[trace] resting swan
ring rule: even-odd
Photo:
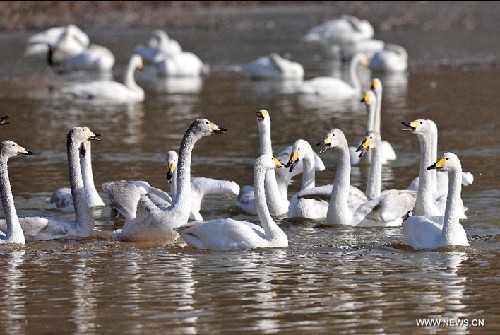
[[[83,159],[81,162],[82,178],[83,176],[84,187],[86,191],[86,197],[89,207],[100,207],[106,205],[98,193],[96,189],[93,176],[93,172],[91,160],[91,144],[89,140],[80,147],[80,154]],[[74,211],[73,200],[70,188],[64,187],[56,190],[51,196],[48,202],[51,207],[63,210],[64,211]]]
[[[274,221],[270,214],[267,206],[264,185],[266,171],[283,166],[278,160],[269,155],[262,155],[256,161],[254,167],[254,184],[258,215],[262,226],[252,223],[244,221],[237,221],[231,218],[222,219],[218,219],[202,222],[197,222],[179,227],[176,230],[186,242],[186,243],[199,249],[230,250],[235,250],[256,248],[271,247],[277,248],[288,246],[288,240],[286,235],[283,231]]]
[[[372,71],[385,72],[403,72],[407,70],[408,55],[406,49],[401,46],[392,44],[385,44],[384,49],[379,51],[374,54],[370,60],[369,66]]]
[[[289,202],[288,197],[288,187],[295,175],[302,173],[303,169],[301,160],[292,172],[284,169],[272,170],[268,170],[266,173],[265,183],[266,199],[271,215],[276,216],[280,216],[285,215],[288,211]],[[271,136],[271,122],[270,113],[266,110],[261,110],[256,113],[256,117],[258,126],[260,145],[260,153],[263,155],[273,155]],[[244,211],[253,215],[257,214],[253,186],[247,185],[241,189],[237,199],[237,206]],[[292,147],[290,146],[281,151],[276,157],[281,160],[287,160],[290,156]],[[325,169],[324,165],[320,157],[315,154],[315,168],[320,171]]]
[[[272,53],[272,55],[261,57],[255,60],[242,66],[239,72],[244,76],[254,79],[295,79],[302,80],[304,76],[304,69],[302,65],[296,62],[283,58],[277,53]]]
[[[374,34],[374,28],[368,21],[359,19],[353,16],[344,15],[339,18],[330,20],[323,23],[310,29],[303,38],[303,41],[308,42],[320,42],[328,44],[341,44],[349,42],[356,42],[362,40],[367,40],[373,38]]]
[[[350,77],[348,82],[341,80],[341,79],[329,76],[320,76],[303,82],[298,88],[298,93],[302,94],[326,96],[331,98],[342,99],[350,99],[355,98],[361,95],[361,85],[358,77],[357,70],[358,64],[361,64],[366,67],[368,66],[368,59],[364,55],[357,53],[351,60],[349,70]]]
[[[76,217],[76,221],[65,221],[51,218],[35,217],[27,217],[19,219],[27,240],[48,240],[61,238],[82,237],[86,237],[91,236],[95,223],[92,211],[87,202],[85,189],[82,176],[79,151],[84,142],[91,140],[98,140],[101,135],[93,133],[88,127],[73,127],[69,132],[67,136],[67,147],[70,181],[73,198],[73,202],[76,206],[75,211]],[[5,221],[0,219],[0,229],[5,232]]]
[[[92,44],[86,49],[68,58],[58,59],[54,56],[58,54],[60,46],[49,47],[48,56],[48,65],[55,69],[57,73],[66,73],[80,71],[93,71],[107,73],[111,73],[113,67],[115,63],[115,59],[113,54],[109,49],[99,45]]]
[[[149,40],[148,46],[138,45],[135,50],[136,53],[140,55],[143,59],[145,63],[153,63],[159,60],[164,56],[168,56],[176,54],[182,52],[180,44],[176,41],[170,38],[165,31],[158,29],[153,31],[153,37]]]
[[[177,178],[178,182],[177,193],[171,205],[167,207],[159,207],[152,202],[145,194],[140,194],[139,207],[146,210],[144,215],[139,215],[135,218],[126,220],[122,229],[115,232],[118,238],[123,241],[164,242],[168,243],[173,242],[178,238],[178,234],[174,229],[187,223],[190,215],[191,200],[191,153],[194,147],[195,143],[203,137],[215,134],[223,134],[228,133],[226,129],[220,128],[215,124],[206,119],[196,119],[189,127],[186,131],[181,142],[179,153],[179,164],[177,168]],[[136,192],[141,192],[138,188]]]
[[[67,58],[82,52],[88,48],[89,44],[89,39],[88,35],[75,25],[70,25],[50,28],[46,30],[33,35],[28,40],[25,55],[36,55],[41,54],[46,55],[50,46],[54,47],[66,35],[71,38],[64,43],[65,44],[60,46],[59,51],[62,57]]]
[[[139,102],[143,101],[145,96],[144,91],[140,86],[138,86],[134,78],[134,73],[136,69],[143,69],[143,64],[142,59],[139,55],[135,54],[131,56],[124,78],[124,83],[120,83],[115,81],[101,80],[84,83],[78,83],[62,89],[62,92],[67,94],[76,99],[89,100],[103,102],[116,102],[120,103],[129,102]]]
[[[459,158],[453,153],[448,152],[433,164],[428,166],[426,170],[431,170],[436,169],[442,171],[448,171],[449,179],[448,193],[446,201],[446,208],[444,216],[409,216],[403,224],[402,231],[404,241],[414,249],[435,249],[447,246],[468,246],[469,244],[465,231],[459,220],[462,214],[462,204],[460,195],[461,191],[461,176],[462,170]]]
[[[446,206],[446,198],[442,195],[448,192],[436,192],[437,188],[437,177],[435,171],[427,172],[426,168],[436,159],[436,150],[434,150],[434,144],[433,133],[438,131],[434,121],[427,119],[418,119],[411,122],[401,122],[405,126],[404,130],[408,130],[417,135],[420,145],[420,153],[421,151],[419,174],[419,181],[417,191],[417,197],[414,210],[414,214],[418,216],[443,216]],[[466,218],[465,209],[462,203],[462,217]]]
[[[324,145],[320,152],[324,152],[328,149],[333,148],[337,149],[340,153],[338,160],[334,181],[332,187],[322,187],[325,189],[330,189],[330,197],[325,224],[332,225],[367,226],[367,227],[396,225],[402,221],[396,214],[388,213],[387,218],[384,214],[385,212],[380,213],[380,203],[375,199],[371,201],[358,189],[350,185],[350,172],[351,168],[348,145],[344,133],[338,129],[332,129],[327,135],[325,139],[316,145]],[[325,196],[324,190],[322,194],[315,188],[299,192],[298,197],[307,197],[305,198],[318,197],[323,200]],[[406,212],[400,214],[402,218]]]
[[[25,236],[17,215],[8,174],[8,159],[21,154],[24,155],[32,155],[33,153],[20,146],[16,143],[12,141],[2,141],[0,144],[0,187],[2,206],[3,207],[6,219],[4,220],[6,225],[5,229],[2,229],[5,233],[0,232],[0,244],[7,243],[14,243],[24,245],[25,243]]]

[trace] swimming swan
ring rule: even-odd
[[[110,73],[115,63],[115,59],[113,54],[107,47],[92,44],[86,49],[68,58],[58,59],[53,55],[57,55],[59,47],[57,44],[55,47],[49,47],[48,56],[48,65],[55,69],[56,73],[67,73],[77,71],[93,71],[106,73]]]
[[[357,70],[358,64],[361,64],[366,67],[368,66],[368,60],[366,56],[358,53],[350,61],[349,73],[350,75],[349,82],[344,81],[341,79],[329,76],[320,76],[303,82],[298,88],[298,93],[302,94],[326,96],[331,98],[342,99],[349,99],[359,97],[362,93],[361,88],[362,88],[358,77]]]
[[[19,221],[14,203],[8,172],[8,159],[17,155],[32,155],[33,153],[20,146],[16,143],[12,141],[2,141],[0,144],[0,188],[2,205],[4,210],[6,219],[4,220],[6,225],[5,229],[1,228],[5,233],[0,232],[0,244],[7,243],[14,243],[24,245],[25,243],[25,238],[23,230]]]
[[[178,234],[174,229],[187,223],[190,215],[191,197],[191,154],[195,144],[199,140],[203,137],[215,134],[223,134],[228,133],[226,129],[220,128],[215,124],[206,119],[196,119],[189,127],[186,131],[181,142],[179,153],[179,164],[177,168],[177,193],[171,205],[167,207],[160,207],[156,205],[144,194],[140,194],[139,207],[145,215],[137,215],[135,219],[126,220],[122,229],[115,233],[120,240],[127,241],[173,242],[178,238]]]
[[[332,225],[367,226],[371,227],[376,226],[388,226],[398,219],[397,215],[389,215],[385,217],[379,213],[379,203],[374,200],[370,201],[360,190],[350,185],[350,172],[351,168],[348,145],[344,133],[338,129],[332,129],[327,135],[326,139],[316,144],[323,146],[320,153],[332,148],[337,149],[340,154],[338,161],[333,185],[325,188],[330,188],[331,191],[325,224]],[[319,193],[316,189],[308,190],[299,192],[298,197],[318,197]],[[324,200],[324,191],[321,195]],[[406,213],[400,213],[404,216]]]
[[[176,41],[170,38],[165,31],[158,29],[153,31],[153,36],[149,41],[148,46],[140,45],[136,46],[135,52],[140,55],[143,59],[145,63],[153,63],[159,60],[164,56],[168,56],[182,52],[180,44]]]
[[[94,81],[86,83],[79,83],[62,89],[62,92],[67,94],[76,99],[90,100],[104,102],[139,102],[143,101],[145,96],[144,91],[140,86],[138,86],[134,78],[134,70],[143,68],[142,58],[139,55],[135,54],[131,56],[124,78],[124,83],[120,83],[115,81],[103,80]]]
[[[461,189],[461,178],[462,168],[459,158],[453,153],[447,152],[433,164],[427,167],[426,170],[431,170],[448,171],[449,179],[448,193],[446,201],[446,208],[444,216],[409,216],[402,225],[402,233],[405,243],[416,249],[435,249],[447,246],[468,246],[469,244],[465,231],[459,220],[462,214]]]
[[[392,44],[385,44],[384,48],[374,54],[370,60],[369,66],[372,71],[385,72],[403,72],[407,70],[408,56],[406,49],[401,46]]]
[[[73,202],[76,206],[75,211],[76,217],[76,221],[65,221],[51,218],[35,217],[29,217],[19,218],[22,227],[27,240],[46,240],[62,238],[79,237],[87,237],[91,235],[95,224],[95,222],[91,208],[88,205],[86,198],[86,193],[82,176],[79,150],[85,141],[100,139],[100,134],[95,134],[87,127],[73,127],[69,132],[67,136],[67,147],[70,181],[73,198]],[[0,220],[0,229],[5,232],[5,220]]]
[[[274,221],[270,214],[267,206],[264,186],[266,170],[282,167],[282,164],[275,158],[269,155],[262,155],[255,161],[254,170],[254,182],[256,205],[261,226],[256,224],[244,221],[237,221],[231,218],[210,220],[212,221],[198,222],[182,226],[176,229],[186,243],[199,249],[232,250],[271,247],[277,248],[288,246],[288,240],[286,235],[283,231]]]
[[[420,158],[419,179],[417,191],[417,197],[414,210],[414,214],[418,216],[443,216],[446,208],[446,199],[441,192],[436,192],[437,188],[437,177],[435,171],[428,172],[426,168],[436,159],[436,151],[434,148],[435,139],[433,133],[437,133],[437,128],[434,122],[428,119],[418,119],[411,122],[401,122],[406,127],[402,130],[407,130],[417,135],[420,145]],[[466,218],[465,209],[462,204],[462,217]]]
[[[81,166],[82,174],[87,201],[90,207],[100,207],[106,205],[98,193],[95,186],[91,158],[91,142],[87,141],[80,147],[80,156],[84,158],[81,161]],[[74,210],[72,194],[71,193],[71,188],[66,187],[60,188],[53,192],[48,202],[51,207],[63,210],[64,211],[72,211]]]
[[[367,40],[373,38],[374,34],[374,28],[368,21],[359,19],[353,16],[343,15],[340,18],[332,19],[310,29],[303,38],[303,41],[308,42],[321,42],[329,44],[340,44],[350,42],[356,42],[362,40]]]
[[[268,56],[261,57],[253,61],[242,66],[239,72],[244,76],[254,79],[295,79],[302,80],[304,76],[304,69],[302,65],[296,62],[283,58],[277,53],[273,53]]]

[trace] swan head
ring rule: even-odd
[[[448,152],[447,152],[433,164],[426,168],[429,170],[435,169],[439,171],[461,170],[461,164],[459,159],[454,153]]]
[[[133,54],[131,57],[130,62],[133,68],[141,70],[145,67],[144,66],[143,60],[141,56],[137,54]]]
[[[346,141],[344,133],[339,129],[333,129],[328,132],[326,137],[323,140],[316,143],[316,146],[322,146],[319,153],[321,154],[331,148],[346,146]]]
[[[284,166],[278,159],[270,155],[260,155],[262,156],[258,157],[255,163],[255,169],[260,168],[265,170],[269,170],[277,168],[280,168]]]
[[[359,157],[360,158],[369,150],[377,147],[381,142],[381,138],[380,134],[376,131],[368,131],[361,141],[361,143],[357,149],[356,152],[360,152]]]
[[[373,91],[369,90],[365,93],[365,94],[361,100],[361,102],[364,102],[367,106],[374,105],[375,105],[376,101],[376,97]]]
[[[68,140],[73,141],[79,145],[80,147],[80,152],[82,155],[82,150],[85,150],[85,142],[93,140],[101,141],[100,140],[101,135],[93,132],[87,127],[72,127],[68,134]]]
[[[258,110],[260,111],[256,112],[256,117],[258,124],[265,123],[269,123],[270,121],[270,115],[268,111],[266,110]]]
[[[197,134],[203,136],[209,136],[215,134],[227,134],[228,130],[224,128],[222,128],[207,119],[196,119],[191,125],[190,129],[191,129]]]
[[[403,126],[407,127],[402,129],[405,130],[410,131],[413,133],[419,135],[423,135],[432,134],[437,127],[433,121],[428,119],[418,119],[411,122],[402,122]]]
[[[371,83],[371,90],[377,93],[382,90],[382,84],[379,78],[374,78]]]
[[[167,152],[166,160],[167,166],[167,183],[171,183],[174,176],[175,170],[177,166],[178,160],[178,155],[176,151],[171,150]]]
[[[295,167],[299,161],[300,159],[304,159],[304,157],[308,154],[312,152],[312,149],[310,145],[307,141],[300,139],[293,144],[292,151],[290,154],[288,163],[284,166],[289,168],[289,172],[292,172]]]
[[[33,152],[27,150],[23,147],[17,144],[16,142],[8,140],[7,140],[0,142],[0,156],[8,158],[13,157],[21,154],[24,155],[33,155]]]

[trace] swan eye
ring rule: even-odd
[[[207,120],[206,122],[207,126],[209,123]]]
[[[422,120],[421,122],[420,120],[420,124],[423,124]]]
[[[447,160],[449,160],[449,158],[444,158]]]
[[[12,143],[12,147],[15,147],[17,145],[13,144]]]

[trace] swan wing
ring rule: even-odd
[[[410,216],[402,223],[402,233],[405,243],[416,249],[429,249],[439,247],[440,243],[439,241],[443,225],[443,216],[437,223],[436,221],[437,217]]]
[[[220,194],[228,196],[236,196],[240,193],[240,188],[238,184],[233,181],[215,179],[211,178],[201,177],[192,177],[191,180],[192,187],[202,194],[204,195],[213,194]]]
[[[150,187],[148,183],[140,181],[136,182],[133,182],[125,180],[119,180],[117,181],[112,181],[103,183],[102,188],[107,195],[111,206],[117,209],[120,214],[122,215],[128,220],[135,218],[137,213],[137,205],[142,194],[147,193]]]

